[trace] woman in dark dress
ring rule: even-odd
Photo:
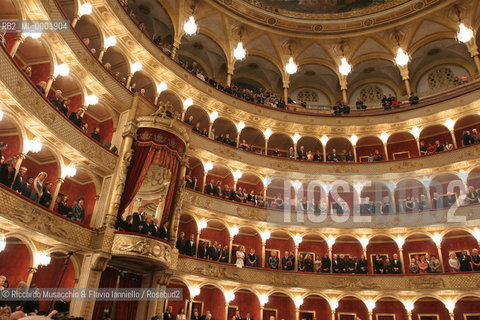
[[[52,196],[51,192],[52,182],[47,182],[44,187],[42,197],[41,197],[39,202],[40,204],[41,205],[48,208],[50,205],[52,201]]]
[[[57,207],[58,213],[66,217],[71,218],[72,214],[72,208],[68,206],[68,202],[69,198],[68,195],[64,195],[61,197],[61,201],[57,203]]]

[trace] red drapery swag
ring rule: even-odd
[[[118,274],[118,270],[111,268],[106,268],[101,277],[99,285],[99,288],[115,288],[117,280]],[[104,314],[104,310],[109,310],[112,304],[112,301],[96,301],[95,304],[92,318],[93,320],[102,319]]]
[[[152,164],[156,164],[166,168],[171,172],[171,178],[165,201],[164,214],[164,220],[169,218],[173,206],[176,187],[178,182],[179,164],[185,150],[185,145],[179,138],[172,134],[162,130],[150,128],[141,128],[138,132],[138,139],[135,143],[133,148],[134,154],[127,175],[124,192],[123,192],[118,212],[119,217],[132,201],[143,183]]]

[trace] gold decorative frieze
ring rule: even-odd
[[[161,267],[175,269],[178,257],[178,251],[170,246],[170,245],[164,242],[147,237],[138,235],[116,233],[114,237],[112,249],[111,251],[113,256],[122,257],[133,257],[141,259],[146,259],[152,262],[158,263]]]

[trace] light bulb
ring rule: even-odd
[[[352,66],[348,63],[346,58],[344,57],[342,57],[341,61],[341,65],[339,66],[339,70],[340,74],[346,76],[351,72],[352,68]]]
[[[356,142],[357,144],[359,138],[357,137],[359,136],[354,135],[353,134],[350,138],[351,143],[354,145],[356,145]]]
[[[411,130],[412,134],[415,138],[418,138],[420,134],[420,129],[418,127],[414,126]]]
[[[389,137],[388,133],[384,132],[382,132],[380,136],[381,141],[384,143],[386,143],[387,142]]]
[[[209,170],[213,169],[213,163],[211,161],[207,161],[209,162],[205,163],[204,168],[206,172],[211,171]]]
[[[238,130],[241,131],[244,127],[245,129],[245,123],[242,121],[240,122],[236,125]]]
[[[77,171],[76,167],[74,165],[70,164],[70,165],[62,167],[62,172],[64,177],[72,177],[76,175]]]
[[[60,76],[64,77],[68,76],[70,71],[69,67],[65,64],[62,64],[55,67],[54,75],[56,76],[60,75]]]
[[[329,136],[323,135],[320,140],[321,140],[321,143],[325,146],[329,139],[328,137]]]
[[[271,235],[269,231],[267,230],[266,230],[261,233],[261,237],[263,241],[264,242],[265,242],[269,239]]]
[[[39,252],[41,253],[35,253],[34,256],[34,267],[45,266],[49,265],[51,261],[51,257],[48,254]]]
[[[469,42],[473,37],[473,32],[470,28],[466,27],[463,23],[460,23],[459,28],[459,30],[457,34],[457,39],[462,42],[465,43]]]
[[[293,136],[293,138],[292,138],[294,143],[296,143],[300,140],[301,136],[297,133],[296,132]]]
[[[399,47],[397,51],[397,56],[396,54],[395,60],[396,64],[403,67],[403,66],[407,65],[410,59],[410,57],[404,52],[402,48]]]
[[[302,187],[302,183],[298,180],[297,180],[292,183],[292,184],[295,190],[297,191]]]
[[[401,248],[402,248],[405,242],[405,238],[404,238],[400,236],[396,238],[395,241],[396,242],[398,247]]]
[[[89,95],[86,100],[86,102],[87,106],[92,105],[97,105],[99,100],[97,96],[93,95]]]
[[[336,240],[333,236],[329,236],[326,240],[328,247],[330,248],[335,244]]]
[[[203,219],[197,222],[197,224],[198,230],[201,231],[201,230],[206,228],[207,226],[207,221],[204,219]]]
[[[369,239],[368,238],[364,236],[365,237],[360,238],[359,240],[363,248],[366,248],[369,243]]]
[[[85,3],[81,5],[79,9],[78,15],[81,17],[84,15],[88,15],[91,14],[92,10],[92,7],[90,3]]]
[[[0,238],[0,252],[1,252],[5,249],[7,242],[6,244],[6,240],[2,235]]]
[[[236,181],[241,178],[243,174],[240,170],[236,170],[233,174],[235,181]]]
[[[26,146],[26,153],[31,152],[35,153],[40,152],[42,148],[42,144],[40,140],[38,138],[34,138],[34,139],[27,141]]]
[[[243,46],[243,43],[240,41],[237,45],[237,46],[234,50],[233,54],[234,54],[235,59],[239,60],[243,60],[246,56],[246,51]]]
[[[455,125],[455,121],[452,120],[452,119],[448,119],[445,121],[445,125],[449,130],[453,130]]]
[[[184,108],[187,108],[191,106],[192,104],[193,106],[193,99],[191,98],[187,98],[184,102]]]
[[[192,297],[193,298],[199,295],[200,293],[200,288],[198,286],[194,286],[190,288],[190,293]]]
[[[293,237],[293,239],[296,246],[297,246],[303,241],[303,237],[301,235],[297,234]]]
[[[235,225],[229,229],[230,237],[234,237],[235,236],[239,233],[239,229],[237,225]]]
[[[198,29],[198,27],[193,16],[192,14],[184,24],[184,30],[187,35],[192,35],[196,33]]]
[[[137,71],[141,71],[143,66],[142,65],[140,62],[136,62],[132,65],[131,70],[132,74],[136,73]]]
[[[263,294],[259,296],[259,301],[261,306],[263,306],[268,303],[269,300],[269,296],[265,294]]]
[[[269,128],[267,128],[264,132],[264,134],[267,140],[268,138],[269,140],[269,138],[272,134],[273,133],[271,129]]]
[[[288,61],[288,62],[285,67],[285,71],[290,74],[295,74],[297,72],[298,68],[296,64],[293,59],[293,57],[290,57]]]
[[[157,89],[157,94],[159,94],[166,90],[167,90],[167,84],[165,82],[161,82],[161,83],[156,85]]]
[[[216,120],[217,119],[219,115],[217,111],[214,111],[210,114],[210,118],[212,122]]]
[[[108,48],[116,45],[117,41],[115,37],[113,36],[108,37],[105,41],[105,44],[104,45],[105,49],[109,49]]]

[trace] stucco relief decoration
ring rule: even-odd
[[[173,153],[180,161],[184,153],[185,147],[183,141],[174,134],[167,131],[162,130],[153,128],[148,128],[144,127],[138,129],[138,139],[136,145],[143,147],[149,146],[155,149],[161,150],[162,149],[167,149]]]
[[[124,234],[120,234],[116,233],[112,249],[112,253],[115,254],[134,255],[143,256],[149,258],[153,258],[165,263],[169,264],[173,262],[172,255],[172,251],[169,245],[163,243],[158,241],[147,238],[142,238],[135,236]]]
[[[164,143],[166,139],[166,138],[163,134],[159,133],[160,134],[155,135],[154,140],[155,142],[160,143]]]

